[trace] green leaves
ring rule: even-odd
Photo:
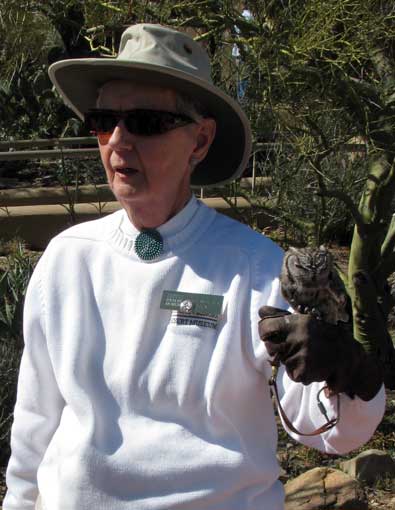
[[[15,343],[20,347],[23,345],[22,332],[22,323],[24,298],[29,280],[34,268],[35,262],[33,258],[26,253],[22,243],[18,242],[14,253],[6,257],[4,268],[0,270],[0,342]]]

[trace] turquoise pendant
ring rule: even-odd
[[[135,238],[134,248],[135,252],[140,259],[145,260],[152,260],[160,256],[163,250],[163,239],[161,235],[157,230],[153,229],[148,229],[140,232],[140,234]]]

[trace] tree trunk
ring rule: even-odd
[[[352,243],[349,263],[348,286],[353,308],[353,318],[354,336],[363,346],[365,350],[378,358],[384,368],[384,379],[386,387],[390,389],[395,389],[395,352],[393,343],[387,327],[388,314],[392,304],[387,279],[391,271],[395,269],[394,264],[389,263],[393,258],[393,251],[388,249],[394,242],[393,224],[389,219],[390,204],[395,191],[394,160],[390,161],[385,157],[381,155],[372,160],[366,186],[359,205],[359,210],[363,222],[355,227]]]

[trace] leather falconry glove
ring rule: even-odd
[[[346,325],[339,324],[333,325],[306,314],[292,314],[285,310],[267,306],[259,308],[259,334],[267,349],[270,356],[285,365],[286,370],[290,378],[295,381],[307,385],[313,382],[325,381],[332,394],[344,392],[352,398],[356,395],[365,401],[371,400],[378,392],[383,382],[383,376],[380,364],[374,357],[365,352],[363,348],[352,336]]]

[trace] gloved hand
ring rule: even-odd
[[[313,382],[326,381],[331,393],[337,393],[344,392],[352,398],[356,395],[366,401],[370,400],[378,393],[383,381],[383,375],[379,362],[364,351],[362,347],[352,336],[346,325],[336,325],[330,324],[306,314],[291,314],[287,311],[271,307],[265,306],[260,308],[259,336],[265,343],[269,355],[284,364],[289,377],[293,380],[306,385]]]

